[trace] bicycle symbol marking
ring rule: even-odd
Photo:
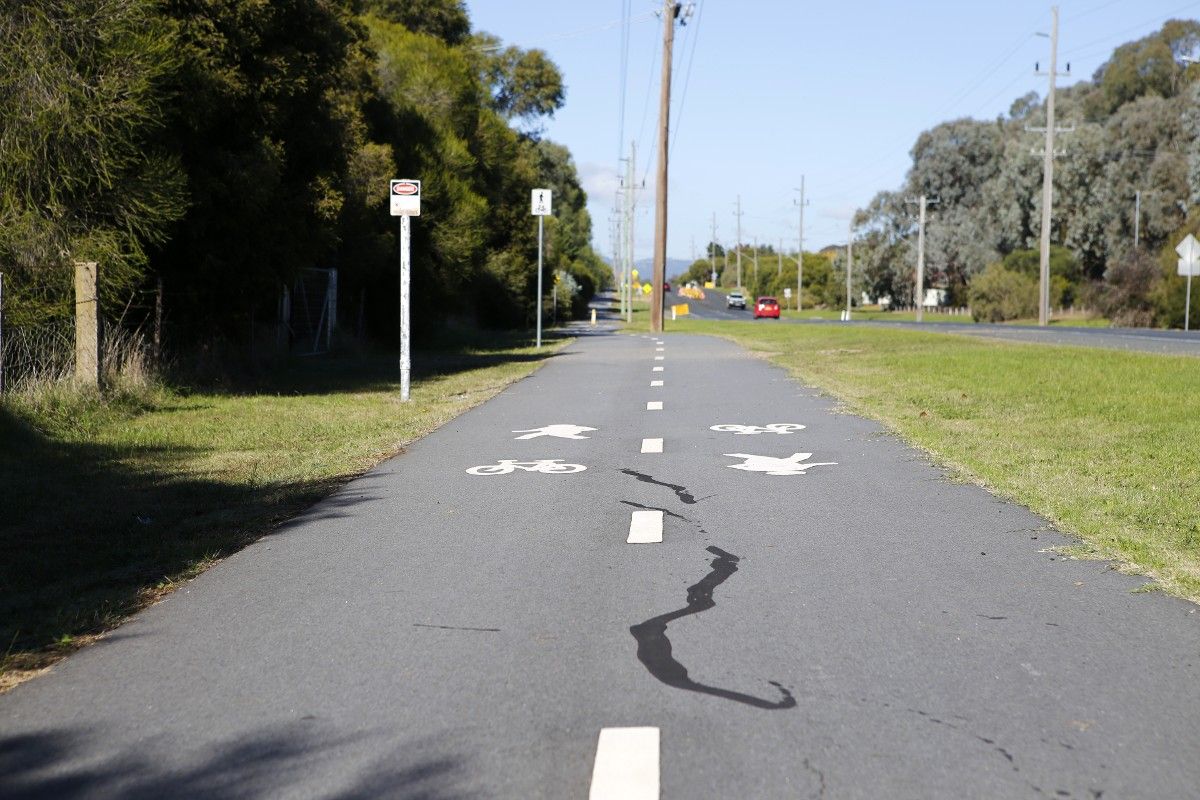
[[[773,423],[763,426],[732,424],[721,424],[712,426],[710,430],[721,432],[729,432],[738,435],[757,435],[767,433],[786,435],[806,428],[804,424],[792,423]]]
[[[569,474],[581,472],[586,470],[586,465],[561,463],[562,459],[542,459],[531,461],[523,461],[503,459],[496,464],[475,466],[466,470],[468,474],[479,476],[501,475],[511,473],[518,470],[547,474]]]

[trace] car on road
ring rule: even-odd
[[[663,287],[664,292],[671,292],[671,286],[669,282],[665,281],[664,280]]]
[[[764,296],[758,298],[755,304],[754,311],[754,318],[771,318],[780,319],[780,307],[776,297]]]
[[[735,291],[729,293],[726,298],[727,308],[739,308],[744,310],[746,307],[746,303],[745,296],[740,292]]]

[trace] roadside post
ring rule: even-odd
[[[3,344],[4,322],[4,306],[3,299],[4,279],[4,273],[0,271],[0,394],[3,394],[5,389],[4,376],[4,353]]]
[[[531,200],[531,214],[538,217],[538,258],[537,281],[536,326],[536,345],[539,349],[542,345],[543,255],[544,217],[551,214],[552,192],[548,189],[533,189]]]
[[[1190,233],[1175,249],[1180,258],[1178,264],[1178,274],[1187,278],[1185,309],[1185,331],[1190,330],[1190,306],[1192,277],[1200,274],[1200,242]]]
[[[401,400],[407,402],[410,398],[411,367],[410,346],[411,318],[410,313],[410,284],[411,272],[410,241],[411,237],[410,226],[411,217],[420,215],[421,181],[408,179],[395,179],[390,181],[390,215],[399,217],[400,235],[399,245],[400,277],[400,350]]]
[[[784,290],[785,303],[785,307],[790,309],[792,294],[792,289],[789,287],[785,287]]]

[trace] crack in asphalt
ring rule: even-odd
[[[711,571],[697,583],[689,587],[687,593],[687,604],[684,608],[652,618],[628,629],[637,641],[637,658],[655,678],[671,687],[710,695],[766,710],[779,710],[796,707],[796,701],[792,693],[778,682],[769,681],[784,697],[775,702],[731,690],[705,685],[690,679],[687,669],[673,658],[671,643],[666,634],[668,623],[684,617],[700,613],[716,606],[713,596],[715,589],[737,571],[738,557],[711,545],[707,551],[717,556],[711,563]]]
[[[621,500],[620,503],[629,506],[645,510],[656,510],[661,512],[668,516],[693,524],[691,520],[678,514],[665,509],[644,505],[631,501]]]

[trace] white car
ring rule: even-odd
[[[741,292],[735,291],[729,293],[726,298],[727,308],[739,308],[744,310],[746,307],[746,302],[745,297]]]

